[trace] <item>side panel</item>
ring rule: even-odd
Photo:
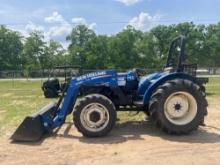
[[[76,78],[76,85],[100,85],[113,86],[117,86],[117,73],[113,70],[107,70],[105,71],[100,71],[92,73],[91,73],[84,75],[81,76]]]
[[[171,74],[165,75],[159,78],[153,83],[149,86],[149,87],[145,92],[143,100],[144,101],[144,105],[147,105],[149,103],[151,96],[153,93],[158,87],[159,86],[165,83],[166,81],[178,78],[190,80],[196,83],[197,85],[198,83],[198,82],[196,78],[186,74],[182,73],[173,73]]]

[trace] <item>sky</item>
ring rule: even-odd
[[[192,21],[198,24],[200,23],[205,24],[216,23],[220,21],[220,0],[39,0],[35,1],[27,0],[0,0],[0,24],[3,24],[12,29],[21,32],[23,36],[28,36],[28,33],[35,30],[43,31],[46,41],[53,39],[59,41],[66,47],[68,43],[64,40],[73,27],[79,24],[84,24],[99,34],[113,35],[123,30],[128,25],[133,25],[137,30],[147,31],[160,24],[166,25],[184,22],[188,21]]]

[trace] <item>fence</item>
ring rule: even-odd
[[[70,77],[78,76],[84,74],[94,72],[99,70],[91,69],[66,69],[68,70],[62,69],[54,69],[52,70],[36,70],[28,71],[30,72],[20,70],[4,71],[0,71],[0,79],[20,79],[18,78],[25,79],[42,79],[50,77],[67,77],[72,76]],[[144,72],[149,73],[159,70],[161,69],[156,68],[158,69],[143,69]],[[125,72],[125,70],[116,70],[120,72]]]
[[[99,70],[85,69],[67,69],[69,70],[61,69],[56,69],[52,70],[33,70],[28,72],[26,71],[21,70],[11,71],[0,71],[0,79],[44,79],[50,77],[67,77],[71,76],[72,77],[87,73],[93,72]],[[197,74],[200,75],[220,75],[220,68],[201,68],[197,69]],[[149,68],[147,69],[141,69],[146,73],[150,73],[161,70],[162,69],[154,68]],[[126,70],[117,70],[120,72],[124,72]]]

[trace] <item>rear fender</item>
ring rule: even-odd
[[[146,91],[144,95],[143,102],[144,100],[144,105],[146,106],[149,102],[151,97],[154,92],[159,86],[163,84],[167,81],[175,79],[184,79],[192,81],[197,84],[199,84],[198,80],[194,77],[191,76],[187,74],[181,73],[174,73],[170,74],[163,76],[158,79],[153,83],[150,86]]]

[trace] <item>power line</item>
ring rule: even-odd
[[[192,19],[194,20],[190,19],[175,19],[171,20],[173,19],[167,20],[150,20],[147,22],[152,23],[170,23],[187,22],[192,22],[203,23],[220,22],[220,18],[218,19]],[[114,21],[108,22],[102,21],[104,22],[100,21],[101,22],[97,21],[98,22],[94,21],[87,21],[89,22],[93,22],[100,25],[117,24],[128,24],[133,22],[127,21]],[[31,22],[26,23],[22,22],[10,22],[8,23],[0,23],[0,25],[13,26],[25,26],[32,23],[34,24],[36,24],[32,22],[30,23]],[[71,24],[69,25],[73,24],[73,25],[76,23],[67,23],[69,22],[63,23],[58,23],[60,22],[54,23],[47,23],[45,22],[44,24],[42,23],[35,23],[38,25],[45,25],[46,23],[49,26],[60,25],[64,25]]]

